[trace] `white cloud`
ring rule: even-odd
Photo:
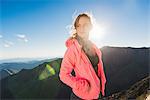
[[[18,40],[26,42],[28,42],[28,40],[25,34],[18,34],[16,35],[18,39]]]
[[[3,46],[7,48],[12,47],[10,46],[14,45],[14,43],[10,41],[5,40]]]
[[[4,44],[4,48],[5,47],[7,48],[11,46],[7,44]]]

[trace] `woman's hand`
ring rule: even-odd
[[[90,83],[87,81],[89,80],[83,79],[82,78],[78,80],[77,81],[75,84],[76,89],[84,92],[88,92],[90,89]]]

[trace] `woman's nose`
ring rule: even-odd
[[[86,28],[85,27],[81,27],[80,30],[81,32],[85,32],[86,30]]]
[[[84,30],[83,26],[82,28],[81,26],[80,31],[83,32]]]

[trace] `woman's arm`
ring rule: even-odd
[[[85,79],[81,77],[72,76],[72,75],[71,73],[75,66],[75,60],[76,62],[75,57],[74,48],[70,47],[69,47],[65,53],[64,57],[62,61],[59,75],[61,81],[67,85],[74,89],[80,90],[84,92],[89,90],[90,85],[88,81]]]
[[[98,67],[99,65],[98,70],[98,76],[100,77],[101,87],[102,94],[104,97],[105,93],[104,89],[105,90],[106,79],[103,66],[102,57],[102,53],[100,49],[99,52],[100,57]]]
[[[75,88],[75,84],[77,80],[77,78],[71,75],[72,70],[73,70],[75,65],[75,61],[73,60],[75,60],[75,56],[73,52],[73,49],[70,47],[68,47],[66,51],[63,59],[61,65],[59,76],[61,81],[72,88]]]

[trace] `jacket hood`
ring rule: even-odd
[[[65,44],[67,48],[69,47],[74,43],[75,39],[71,38],[68,38],[65,43]]]

